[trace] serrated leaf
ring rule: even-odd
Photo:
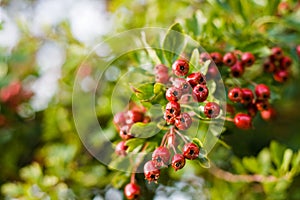
[[[153,136],[157,134],[160,130],[157,126],[155,122],[145,123],[140,122],[133,124],[133,125],[130,130],[130,133],[136,137],[138,137],[133,139],[144,138],[148,138]]]
[[[180,24],[178,23],[174,23],[169,29],[163,41],[163,52],[165,57],[167,61],[171,64],[178,58],[185,46],[185,36],[181,33],[183,33],[183,30]]]

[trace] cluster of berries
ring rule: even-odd
[[[274,80],[280,83],[287,81],[290,75],[290,73],[289,71],[292,64],[292,59],[288,56],[284,55],[283,50],[279,47],[273,47],[271,51],[272,51],[271,55],[267,58],[263,65],[264,71],[268,73],[272,73],[273,75]]]

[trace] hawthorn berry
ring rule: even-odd
[[[144,166],[144,173],[145,179],[149,181],[150,182],[157,182],[158,179],[160,175],[160,169],[156,168],[154,163],[151,159],[150,161],[146,162]]]
[[[234,65],[236,63],[237,59],[235,55],[233,54],[235,53],[230,52],[226,53],[223,57],[223,64],[227,66],[231,66],[230,67]]]
[[[247,110],[248,114],[252,117],[255,117],[257,113],[258,110],[255,103],[251,103],[247,105]]]
[[[142,122],[144,118],[144,114],[142,112],[135,110],[130,110],[127,112],[126,119],[126,123],[128,124],[132,124],[138,122]]]
[[[237,128],[238,128],[246,130],[251,128],[252,124],[252,119],[250,115],[243,113],[240,113],[236,114],[234,118],[234,122]]]
[[[272,120],[272,119],[276,118],[276,110],[273,108],[269,108],[269,109],[261,111],[260,114],[262,119],[264,119],[266,121]]]
[[[215,118],[219,115],[220,111],[220,107],[217,103],[213,102],[208,102],[204,107],[204,114],[209,118]]]
[[[187,60],[183,59],[179,59],[177,60],[173,63],[172,68],[173,73],[177,76],[184,76],[188,73],[189,69],[189,64]]]
[[[202,62],[206,62],[204,61],[210,60],[210,54],[206,52],[202,52],[200,55],[200,61]]]
[[[242,93],[242,98],[241,103],[245,104],[249,104],[249,103],[253,102],[254,96],[254,95],[251,89],[247,88],[243,88],[241,89]]]
[[[222,64],[223,60],[223,58],[221,54],[222,53],[217,52],[214,52],[210,53],[210,55],[212,59],[215,63],[217,65]]]
[[[191,87],[189,83],[183,78],[175,78],[172,82],[173,86],[176,88],[177,88],[182,91],[182,94],[186,94],[189,93]]]
[[[233,66],[232,65],[230,69],[232,76],[237,78],[242,76],[244,72],[244,67],[242,63],[238,61],[236,62],[235,63]]]
[[[283,52],[281,48],[279,47],[273,47],[271,50],[272,54],[271,55],[271,59],[278,60],[280,60],[283,56]]]
[[[170,87],[172,88],[167,89],[166,94],[166,99],[169,101],[177,101],[181,98],[182,94],[182,93],[181,89],[174,87]]]
[[[172,115],[177,116],[179,115],[181,111],[180,104],[178,102],[174,101],[171,101],[167,103],[166,106],[166,111],[169,111]]]
[[[160,73],[156,73],[155,80],[156,84],[157,83],[167,84],[169,82],[169,78],[170,78],[168,73],[164,72],[158,72]]]
[[[191,160],[196,159],[199,155],[200,150],[198,146],[193,143],[186,143],[183,148],[183,156],[187,159]]]
[[[126,126],[126,117],[127,119],[126,114],[125,112],[121,112],[117,113],[115,116],[114,114],[113,122],[117,129],[120,130],[120,127],[124,126],[125,124]]]
[[[170,157],[170,152],[168,148],[161,146],[157,148],[156,148],[152,154],[152,160],[155,167],[155,168],[159,168],[163,166],[168,165],[168,164]]]
[[[133,183],[130,183],[126,185],[124,189],[124,193],[127,199],[130,200],[138,199],[140,196],[141,191],[139,186],[137,184]]]
[[[257,110],[261,111],[266,110],[270,107],[270,105],[268,101],[269,100],[256,100],[255,103]]]
[[[181,113],[180,115],[176,117],[175,122],[175,126],[180,130],[184,130],[188,129],[191,125],[192,123],[192,119],[188,113]]]
[[[207,98],[209,94],[209,91],[206,85],[200,84],[196,85],[193,89],[193,97],[196,101],[200,102],[204,102]]]
[[[237,88],[233,88],[229,90],[228,94],[228,98],[233,102],[241,102],[242,100],[242,98],[243,94],[241,89],[236,87]]]
[[[257,99],[261,100],[265,100],[270,98],[270,94],[271,94],[270,90],[268,86],[264,84],[258,84],[257,86],[256,84],[255,91],[255,92]]]
[[[219,72],[218,69],[215,65],[211,65],[208,69],[206,76],[208,78],[213,78],[217,77]]]
[[[241,61],[242,62],[244,66],[248,67],[254,64],[255,60],[255,56],[251,53],[250,52],[246,52],[242,54]]]
[[[286,70],[280,70],[276,71],[273,75],[274,80],[280,83],[283,83],[287,81],[289,77],[289,72]]]
[[[298,56],[300,59],[300,45],[297,45],[296,50]]]
[[[156,73],[161,73],[159,72],[168,73],[168,67],[162,64],[159,64],[155,66],[154,71]]]
[[[280,60],[280,66],[279,64],[280,69],[284,69],[283,70],[287,69],[292,65],[292,61],[290,57],[286,56],[283,56]]]
[[[172,160],[171,164],[175,171],[176,171],[183,168],[185,165],[185,157],[181,154],[175,154],[172,159]]]
[[[116,146],[115,151],[117,155],[124,156],[127,154],[126,151],[128,148],[128,146],[126,146],[126,142],[124,141],[119,142]]]
[[[125,125],[121,127],[119,133],[120,137],[124,140],[129,140],[127,139],[133,138],[133,134],[132,136],[130,132],[131,125]]]
[[[273,62],[272,62],[268,60],[269,61],[264,62],[263,67],[265,72],[267,72],[271,73],[275,71],[276,67]]]
[[[194,87],[199,84],[204,85],[206,84],[206,80],[205,75],[200,72],[194,72],[196,73],[192,73],[188,75],[186,79],[187,81],[191,86],[192,87]]]

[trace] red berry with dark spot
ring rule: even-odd
[[[232,66],[231,65],[230,71],[231,69],[231,74],[232,76],[237,78],[242,76],[244,72],[244,67],[242,63],[238,61]]]
[[[241,89],[242,93],[242,98],[241,103],[246,104],[252,103],[254,98],[254,95],[251,89],[247,88],[243,88]]]
[[[280,65],[279,65],[281,70],[282,68],[283,70],[287,69],[292,65],[292,61],[290,57],[286,56],[283,56],[280,60]]]
[[[210,54],[210,55],[212,59],[215,63],[217,65],[222,64],[223,60],[223,59],[222,55],[218,52],[213,52],[211,53]]]
[[[264,84],[258,84],[257,86],[256,84],[255,91],[255,92],[257,99],[261,100],[265,100],[270,98],[271,93],[270,90],[268,86]]]
[[[263,120],[264,119],[265,121],[269,121],[276,118],[276,110],[273,108],[269,108],[269,109],[261,111],[260,114]]]
[[[237,113],[239,114],[236,114],[234,118],[234,122],[237,128],[243,129],[246,130],[251,128],[252,124],[252,119],[250,115],[242,113]]]
[[[115,151],[117,155],[124,156],[128,153],[126,151],[128,148],[128,146],[126,146],[126,142],[124,141],[119,142],[116,146]]]
[[[242,54],[241,61],[242,62],[244,66],[248,67],[253,65],[255,61],[255,57],[252,53],[248,52],[246,52]]]
[[[200,84],[196,85],[193,89],[193,97],[196,101],[200,102],[204,102],[207,98],[209,94],[209,91],[206,85]]]
[[[181,97],[182,95],[182,91],[180,89],[175,87],[173,87],[169,88],[166,92],[166,99],[169,101],[178,101]]]
[[[182,94],[186,94],[189,93],[189,92],[191,88],[190,84],[185,80],[187,79],[181,78],[175,78],[172,82],[173,86],[176,88],[180,89],[182,92]]]
[[[120,137],[124,140],[127,140],[134,137],[130,132],[131,125],[126,125],[122,127],[121,126],[119,133]]]
[[[155,166],[154,162],[151,160],[147,162],[146,162],[144,166],[144,173],[145,179],[149,181],[150,182],[157,182],[158,179],[160,175],[160,169],[157,169]]]
[[[135,110],[130,110],[127,112],[126,119],[126,123],[128,124],[132,124],[138,122],[142,122],[144,118],[144,114],[142,112]]]
[[[289,77],[289,72],[286,70],[280,70],[276,71],[273,75],[274,80],[280,83],[283,83],[287,81]]]
[[[127,199],[130,200],[134,200],[139,198],[140,196],[141,191],[139,186],[137,184],[133,183],[130,183],[126,185],[124,189],[124,193]]]
[[[224,65],[228,66],[232,66],[236,63],[237,59],[235,55],[231,52],[226,53],[223,57],[223,61]]]
[[[175,126],[180,130],[185,130],[189,128],[192,124],[192,119],[188,113],[181,113],[177,118],[176,116],[175,122]]]
[[[180,104],[178,102],[174,101],[169,101],[171,102],[168,102],[166,106],[166,110],[168,111],[175,116],[178,116],[179,115],[181,111]]]
[[[219,73],[218,69],[215,65],[211,65],[208,69],[206,76],[208,78],[216,78],[217,77]]]
[[[276,67],[273,62],[272,62],[268,60],[269,61],[266,61],[263,65],[264,71],[267,72],[271,73],[275,71]]]
[[[188,61],[183,59],[178,59],[180,60],[175,61],[172,66],[172,70],[175,75],[178,76],[184,76],[188,73],[189,69],[189,65]]]
[[[171,162],[173,169],[174,167],[175,172],[176,171],[183,168],[185,165],[185,157],[181,154],[175,154],[172,159],[172,164]]]
[[[168,73],[166,72],[158,72],[160,73],[156,73],[155,78],[155,82],[158,83],[167,84],[169,82],[169,78],[170,78]]]
[[[157,148],[156,148],[152,154],[152,160],[155,167],[155,168],[159,168],[161,167],[169,164],[170,154],[170,152],[168,148],[162,146]]]
[[[271,50],[272,54],[271,55],[271,59],[278,60],[280,60],[283,56],[283,52],[281,48],[279,47],[273,47]]]
[[[249,105],[248,103],[247,109],[248,113],[251,117],[255,117],[257,113],[258,110],[255,103],[250,103]]]
[[[183,148],[183,156],[187,159],[192,160],[198,158],[200,150],[198,146],[193,143],[186,143]]]
[[[255,104],[257,108],[257,110],[261,111],[269,109],[270,105],[268,101],[269,100],[257,100],[256,99]]]
[[[241,89],[239,88],[233,88],[229,90],[228,94],[228,98],[233,102],[241,102],[242,100],[242,98],[243,94]]]
[[[168,73],[168,67],[162,64],[159,64],[155,66],[154,71],[156,74],[159,73],[163,72],[164,73]]]
[[[210,60],[210,56],[209,53],[205,52],[204,52],[200,54],[200,61],[202,62],[206,62],[204,61]]]
[[[205,75],[200,72],[194,72],[196,73],[191,73],[186,79],[189,84],[193,87],[194,87],[199,84],[205,85],[206,84],[206,80]]]
[[[209,102],[205,105],[204,110],[204,114],[209,118],[215,118],[219,115],[220,111],[220,107],[217,103],[213,102]]]

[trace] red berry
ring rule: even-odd
[[[226,53],[223,57],[223,63],[227,66],[232,66],[236,63],[237,59],[235,55],[231,52]]]
[[[219,73],[218,69],[215,65],[211,65],[208,69],[206,76],[208,78],[216,78],[217,77]]]
[[[179,115],[181,111],[180,104],[178,102],[174,101],[169,101],[171,102],[168,102],[166,106],[166,110],[170,112],[172,115],[177,116]]]
[[[272,120],[272,119],[276,118],[276,110],[273,108],[269,108],[269,109],[261,111],[260,113],[263,120],[264,119],[266,121]]]
[[[204,52],[200,54],[200,61],[202,62],[206,62],[204,61],[210,60],[210,56],[209,53],[205,52]]]
[[[172,166],[175,170],[176,171],[183,168],[185,165],[185,157],[181,154],[175,154],[172,159]]]
[[[169,165],[168,164],[170,157],[170,152],[168,148],[162,146],[157,148],[156,148],[152,154],[152,160],[155,167],[155,168],[159,168],[165,165]]]
[[[271,50],[272,54],[271,55],[271,59],[280,60],[283,56],[283,52],[281,48],[279,47],[273,47]]]
[[[120,136],[123,140],[127,140],[131,138],[133,138],[133,134],[132,136],[130,132],[131,125],[124,125],[124,126],[120,128],[119,134]]]
[[[188,129],[191,125],[192,123],[192,119],[188,113],[181,113],[177,118],[176,116],[175,122],[175,126],[180,130],[184,130]]]
[[[220,111],[220,107],[217,103],[213,102],[209,102],[205,105],[204,110],[204,114],[209,118],[215,118],[219,115]]]
[[[193,87],[194,87],[199,84],[205,85],[206,84],[206,80],[205,75],[201,74],[203,73],[197,72],[195,73],[191,73],[186,79],[189,84]]]
[[[248,103],[247,109],[248,113],[251,117],[255,117],[257,113],[258,110],[255,103],[250,103],[249,105]]]
[[[257,110],[261,111],[269,109],[270,105],[268,101],[266,100],[256,100],[255,104],[257,109]]]
[[[168,73],[166,72],[158,72],[160,73],[156,73],[155,80],[156,84],[157,83],[167,84],[169,82],[169,78],[170,78]]]
[[[241,89],[239,88],[233,88],[229,90],[228,94],[228,98],[233,102],[241,102],[242,100],[242,96],[243,94]]]
[[[184,76],[188,73],[189,69],[189,65],[188,61],[187,61],[183,59],[178,59],[180,60],[175,61],[172,66],[172,70],[175,75],[178,76]]]
[[[180,100],[181,96],[182,96],[182,92],[179,88],[173,87],[169,88],[166,92],[166,99],[169,101],[176,101]]]
[[[124,193],[127,199],[130,200],[138,199],[140,196],[140,192],[141,194],[140,188],[137,184],[133,183],[130,183],[126,185],[124,189]]]
[[[292,65],[292,61],[290,57],[286,56],[283,56],[280,60],[280,69],[284,69],[283,70],[287,69]]]
[[[296,48],[296,51],[299,58],[300,58],[300,46],[299,44]]]
[[[146,162],[144,166],[144,173],[145,179],[146,179],[150,182],[157,182],[158,179],[160,175],[160,169],[157,169],[155,166],[154,162],[151,160],[147,162]]]
[[[130,110],[127,112],[126,123],[128,124],[132,124],[138,122],[142,122],[144,118],[144,114],[142,112],[135,110]]]
[[[193,97],[196,101],[200,102],[204,102],[207,98],[209,94],[209,92],[207,86],[202,84],[200,84],[196,85],[193,89]]]
[[[242,93],[242,98],[241,103],[245,104],[249,104],[249,103],[253,102],[254,96],[254,95],[251,89],[247,88],[243,88],[241,89]]]
[[[266,61],[263,65],[264,71],[267,72],[271,73],[275,71],[276,67],[273,62],[272,62],[268,60],[269,61]]]
[[[113,122],[117,129],[119,130],[120,128],[121,127],[125,125],[126,125],[126,117],[127,119],[126,114],[125,112],[120,112],[118,113],[114,116]]]
[[[270,98],[270,94],[271,94],[270,90],[268,86],[264,84],[258,84],[257,86],[256,84],[255,91],[255,92],[257,99],[261,100],[265,100]]]
[[[237,127],[241,129],[242,129],[246,130],[251,128],[252,124],[252,119],[250,115],[242,113],[237,113],[239,114],[236,114],[234,118],[234,122],[236,126]]]
[[[168,73],[168,67],[162,64],[159,64],[155,66],[154,71],[156,74],[161,72],[166,73]]]
[[[242,63],[238,61],[232,66],[230,67],[232,68],[230,68],[232,76],[237,78],[242,76],[244,72],[244,67]]]
[[[191,88],[190,84],[183,78],[175,78],[172,82],[174,87],[177,88],[182,91],[182,94],[186,94],[189,93],[189,92]]]
[[[192,160],[198,158],[200,150],[198,146],[193,143],[186,143],[183,148],[183,156],[187,159]]]
[[[217,65],[222,64],[223,59],[222,55],[218,52],[214,52],[210,53],[210,55],[212,59],[215,63]]]
[[[280,83],[283,83],[287,81],[289,77],[289,72],[285,70],[280,70],[276,71],[273,75],[274,80]]]
[[[242,62],[244,66],[248,67],[254,64],[255,60],[255,58],[253,54],[249,52],[246,52],[242,54],[241,61]]]
[[[121,156],[125,156],[127,154],[126,151],[128,148],[128,146],[126,146],[126,142],[124,141],[122,141],[118,143],[115,149],[116,154]]]

